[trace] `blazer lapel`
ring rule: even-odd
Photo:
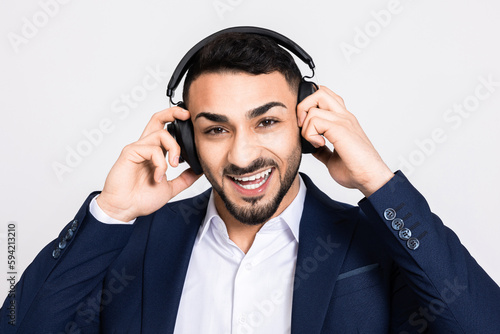
[[[301,174],[307,187],[307,192],[300,224],[299,244],[294,284],[291,333],[320,333],[339,271],[343,262],[355,228],[357,224],[359,208],[342,205],[332,200],[318,189],[307,176]]]
[[[151,226],[144,262],[143,308],[142,333],[173,333],[179,304],[186,274],[194,242],[201,223],[205,215],[210,189],[200,195],[188,200],[181,201],[157,213]]]

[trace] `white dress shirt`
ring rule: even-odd
[[[207,212],[196,238],[188,267],[180,302],[174,332],[175,334],[208,333],[218,334],[225,333],[271,333],[275,334],[290,333],[294,274],[295,270],[299,237],[299,226],[305,199],[306,187],[299,175],[300,183],[299,192],[290,205],[278,216],[266,222],[256,235],[254,242],[246,255],[229,237],[225,224],[217,213],[212,192],[208,203]],[[124,223],[107,216],[99,207],[94,199],[90,206],[90,211],[95,218],[104,223]]]

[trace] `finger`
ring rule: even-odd
[[[146,126],[140,138],[141,139],[156,131],[160,130],[165,128],[165,124],[169,122],[173,122],[175,119],[186,120],[190,118],[190,114],[187,110],[177,106],[170,108],[154,113]]]
[[[126,146],[123,151],[126,159],[136,164],[143,163],[149,161],[153,164],[155,168],[154,173],[154,179],[156,182],[160,182],[168,167],[163,154],[161,147],[153,145],[144,145],[132,144]]]
[[[324,138],[317,135],[323,135],[334,145],[335,141],[343,137],[356,135],[368,144],[372,145],[368,138],[362,129],[354,115],[348,112],[344,113],[338,113],[327,110],[311,108],[304,122],[302,128],[302,135],[308,140],[320,146],[324,145]],[[312,126],[311,123],[315,123]]]
[[[333,97],[345,108],[345,103],[342,97],[341,97],[337,94],[328,88],[329,87],[324,86],[320,86],[320,89],[324,90],[325,92]]]
[[[306,118],[303,123],[303,127],[313,118],[318,118],[323,119],[329,121],[336,121],[340,119],[348,119],[351,117],[355,118],[352,114],[340,113],[334,112],[336,111],[327,110],[319,108],[311,108],[307,113],[307,114]]]
[[[297,105],[297,115],[299,127],[302,127],[304,121],[307,116],[307,112],[312,108],[317,108],[326,110],[335,111],[341,113],[347,113],[345,106],[337,101],[335,97],[329,94],[322,86],[319,90],[305,98],[302,102]]]
[[[315,117],[308,117],[301,131],[302,136],[308,141],[315,147],[317,148],[325,145],[326,143],[325,139],[322,137],[329,128],[326,124],[326,121],[319,122],[319,118]],[[330,126],[330,121],[329,124]]]
[[[136,142],[137,144],[144,145],[160,146],[163,150],[163,156],[164,158],[167,151],[170,165],[174,167],[178,166],[181,149],[176,140],[170,135],[166,129],[162,129],[152,133]]]
[[[169,181],[168,181],[171,185],[172,193],[172,197],[174,197],[175,196],[189,187],[198,179],[200,178],[202,174],[198,175],[197,175],[193,172],[191,168],[189,168],[184,171],[177,177],[176,178]]]
[[[301,132],[302,136],[316,147],[324,146],[326,143],[322,135],[327,135],[326,132],[331,131],[335,131],[331,129],[339,124],[344,122],[342,115],[338,115],[330,111],[316,108],[311,108],[307,115],[306,119],[304,120]],[[333,139],[327,137],[330,141]]]

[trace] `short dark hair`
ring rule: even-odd
[[[233,73],[244,72],[256,75],[261,74],[266,74],[277,71],[283,74],[291,89],[298,92],[298,89],[301,78],[300,70],[289,52],[282,48],[273,40],[264,36],[255,34],[230,32],[222,34],[216,37],[208,43],[195,55],[193,64],[189,69],[184,82],[183,93],[183,100],[187,105],[190,86],[194,80],[204,73],[221,73],[226,72]]]

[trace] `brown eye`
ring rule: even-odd
[[[262,121],[259,125],[259,126],[264,127],[269,127],[275,124],[276,122],[277,124],[277,121],[272,119],[266,119]]]
[[[218,135],[224,133],[225,131],[225,129],[221,127],[216,127],[212,128],[205,132],[208,134],[214,135]]]

